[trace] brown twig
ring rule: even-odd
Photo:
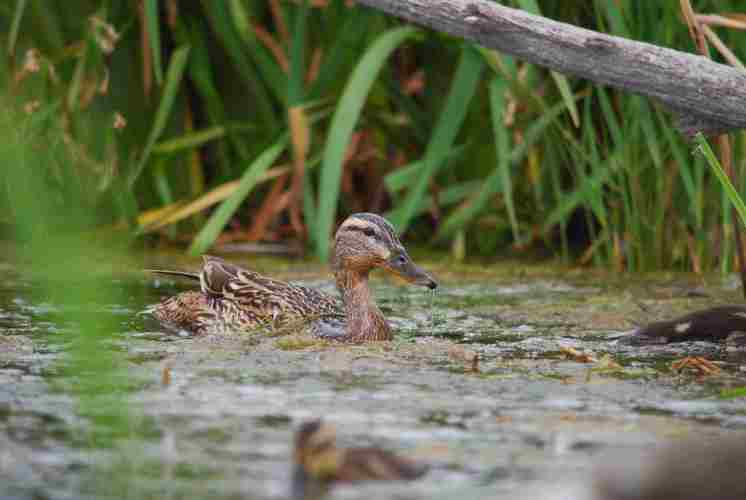
[[[275,59],[285,73],[289,72],[289,64],[288,57],[280,43],[264,28],[258,24],[254,26],[254,31],[257,38],[272,54]]]
[[[691,5],[690,0],[680,0],[681,10],[688,27],[690,35],[697,47],[699,53],[709,58],[709,53],[705,37],[699,23],[697,22],[696,15]]]
[[[730,65],[742,69],[746,69],[746,67],[730,49],[724,44],[720,38],[709,26],[703,24],[702,29],[707,39],[716,49]]]
[[[284,17],[282,9],[279,0],[270,0],[269,3],[270,9],[275,26],[276,30],[280,35],[283,40],[287,41],[289,38],[289,31],[286,23]]]
[[[289,208],[290,221],[294,231],[300,238],[304,238],[305,232],[301,214],[301,208],[303,192],[304,178],[306,174],[306,162],[310,144],[310,128],[304,106],[293,106],[288,109],[288,120],[290,125],[293,166],[293,174],[289,194],[290,199]]]
[[[246,241],[252,242],[261,240],[264,236],[269,225],[275,215],[284,208],[279,202],[290,174],[286,174],[277,178],[261,206],[256,212],[253,218],[254,222],[245,237]]]
[[[722,370],[715,363],[700,357],[688,357],[672,362],[670,366],[673,371],[680,372],[686,369],[691,369],[703,376],[708,375],[716,375],[722,373]]]
[[[717,26],[742,30],[746,30],[746,22],[720,15],[704,14],[695,14],[695,19],[700,23],[704,25]]]

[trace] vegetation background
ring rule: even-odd
[[[4,175],[0,203],[1,227],[28,232],[29,223],[17,224],[24,206],[50,220],[84,228],[93,239],[187,244],[192,255],[230,241],[280,242],[328,257],[329,236],[341,216],[353,211],[383,212],[412,242],[451,249],[455,257],[542,248],[569,261],[632,270],[669,268],[730,271],[733,265],[732,223],[725,196],[703,161],[671,126],[672,118],[648,100],[565,77],[457,39],[414,28],[345,0],[248,0],[198,1],[17,0],[0,5],[6,55],[1,65],[3,169],[23,176]],[[503,3],[584,27],[686,51],[696,51],[678,3],[637,0],[598,0],[579,2],[512,0]],[[692,3],[697,12],[725,14],[738,23],[746,19],[738,0],[701,0]],[[746,52],[746,35],[736,30],[713,28],[737,56]],[[743,133],[733,136],[738,180],[746,162]],[[18,192],[35,192],[24,203]]]
[[[64,0],[10,0],[0,3],[0,31],[4,50],[0,71],[0,234],[16,241],[35,284],[18,295],[43,306],[34,319],[58,326],[44,341],[64,353],[48,380],[76,398],[79,414],[94,425],[74,433],[76,447],[109,447],[142,437],[139,459],[122,452],[123,467],[98,482],[95,491],[140,498],[137,474],[154,475],[160,465],[145,461],[146,438],[156,432],[129,395],[145,382],[129,377],[126,326],[110,311],[139,300],[143,286],[126,286],[110,278],[122,269],[138,268],[123,264],[132,245],[177,244],[194,255],[230,241],[271,243],[308,251],[325,260],[333,226],[349,212],[366,210],[385,214],[413,243],[448,249],[456,258],[540,249],[570,262],[633,271],[669,268],[730,272],[733,266],[732,222],[726,195],[700,155],[671,127],[671,117],[647,100],[558,75],[454,38],[422,30],[343,0]],[[514,0],[503,3],[573,24],[681,50],[696,51],[677,2],[640,0],[535,1]],[[696,12],[727,14],[734,23],[746,23],[741,0],[692,1]],[[746,53],[746,35],[736,30],[713,28],[737,57]],[[733,135],[733,163],[743,192],[745,134]]]

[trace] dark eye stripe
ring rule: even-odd
[[[372,227],[347,226],[345,229],[348,231],[354,231],[361,232],[367,236],[372,237],[380,240],[380,236],[378,234]]]

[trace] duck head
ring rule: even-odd
[[[332,266],[335,273],[346,271],[366,276],[373,269],[380,268],[405,280],[410,283],[434,289],[438,286],[437,282],[427,273],[413,262],[399,239],[396,235],[393,226],[385,219],[378,215],[370,213],[357,213],[348,217],[340,226],[335,236],[333,249]]]

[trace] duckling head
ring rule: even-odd
[[[312,420],[302,424],[296,433],[294,458],[296,465],[303,469],[304,473],[308,476],[320,480],[327,479],[334,476],[339,465],[339,454],[336,445],[336,430],[332,425],[324,423],[320,420]]]
[[[405,280],[410,283],[434,289],[438,286],[436,281],[427,273],[413,262],[403,245],[397,236],[393,227],[387,220],[378,215],[370,213],[357,213],[348,217],[340,226],[335,236],[332,261],[332,267],[336,273],[343,270],[366,274],[374,268],[380,268]]]

